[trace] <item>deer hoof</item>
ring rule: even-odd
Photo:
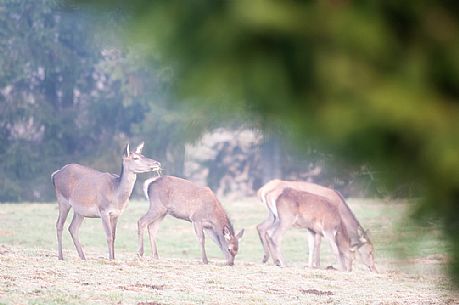
[[[265,255],[262,260],[263,265],[265,263],[269,260],[269,256],[267,256]]]
[[[282,268],[286,266],[278,259],[277,258],[274,262],[275,265],[281,267]]]

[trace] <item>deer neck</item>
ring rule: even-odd
[[[121,172],[118,179],[118,186],[117,191],[118,201],[122,206],[126,205],[131,194],[133,190],[136,180],[137,175],[133,172],[125,170],[124,165],[122,165]]]

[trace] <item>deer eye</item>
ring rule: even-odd
[[[139,160],[141,158],[138,156],[133,156],[134,161],[135,160]]]

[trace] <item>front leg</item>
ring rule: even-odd
[[[208,264],[208,260],[205,249],[205,238],[202,224],[199,222],[192,222],[198,241],[200,244],[201,245],[202,261],[204,264]]]
[[[118,220],[118,216],[111,216],[110,219],[111,228],[112,232],[112,241],[113,255],[113,259],[114,257],[114,247],[116,235],[117,224]]]
[[[313,268],[314,264],[314,258],[313,260],[314,254],[314,239],[315,233],[312,231],[308,230],[307,232],[308,244],[308,266],[309,268]]]
[[[104,213],[101,213],[101,218],[104,229],[106,236],[109,254],[109,259],[112,260],[114,259],[114,234],[112,229],[111,218],[108,214]]]
[[[281,267],[285,267],[285,263],[282,254],[281,247],[281,243],[284,232],[287,229],[278,222],[276,222],[273,227],[272,233],[268,233],[268,239],[270,250],[271,255],[273,259],[274,264]]]
[[[313,265],[315,268],[319,268],[320,266],[320,252],[321,238],[321,234],[319,233],[315,233],[314,238],[314,244],[313,261]]]

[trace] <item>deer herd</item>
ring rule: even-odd
[[[338,269],[344,271],[351,271],[356,251],[362,263],[372,272],[376,272],[373,246],[366,232],[360,224],[340,193],[332,189],[308,182],[272,180],[260,188],[257,194],[261,202],[265,204],[268,210],[268,217],[256,227],[264,252],[263,263],[267,262],[271,256],[275,265],[286,266],[281,251],[281,242],[284,234],[291,226],[306,229],[308,238],[308,266],[312,268],[320,268],[320,245],[322,236],[329,242],[332,252],[336,256]],[[101,218],[107,241],[109,259],[115,259],[114,245],[118,218],[126,208],[136,180],[136,174],[148,172],[160,172],[162,166],[159,162],[142,155],[143,142],[132,152],[127,144],[122,159],[121,171],[119,175],[102,172],[77,164],[68,164],[53,173],[51,179],[55,189],[59,213],[56,225],[58,252],[58,259],[63,260],[62,241],[63,227],[70,209],[73,208],[73,218],[68,229],[80,258],[84,260],[85,256],[79,240],[79,229],[84,217]],[[207,265],[208,261],[205,249],[205,237],[210,237],[218,246],[224,255],[227,265],[233,265],[239,248],[239,242],[245,232],[243,228],[237,235],[223,207],[210,188],[198,186],[187,180],[172,176],[158,176],[145,180],[143,189],[149,204],[149,209],[138,221],[138,254],[141,258],[144,253],[144,230],[148,229],[153,258],[159,259],[156,241],[156,235],[161,221],[168,215],[191,222],[201,248],[202,262]]]

